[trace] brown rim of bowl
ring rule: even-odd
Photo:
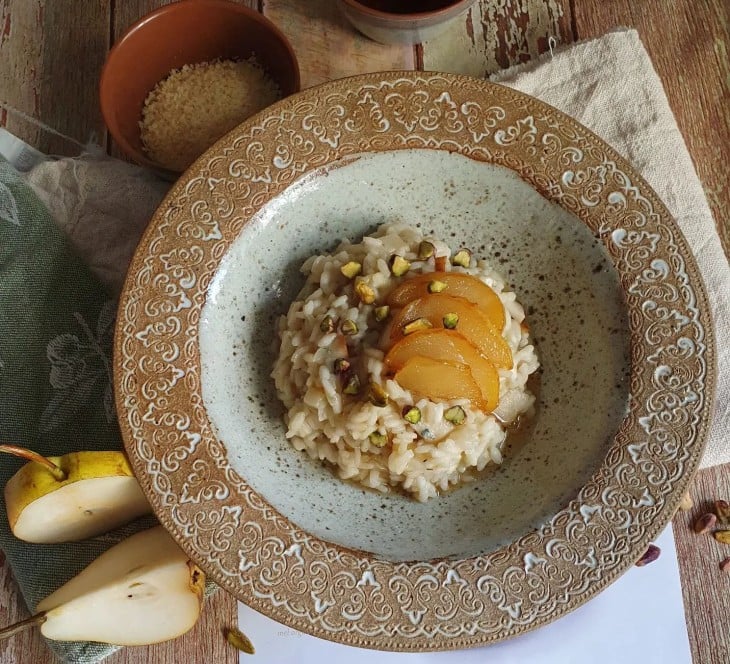
[[[108,85],[107,70],[110,62],[118,50],[130,36],[160,15],[175,11],[179,6],[189,5],[204,6],[231,9],[248,16],[272,32],[281,42],[291,57],[294,67],[294,87],[292,94],[298,93],[301,89],[301,81],[298,60],[295,52],[289,40],[277,25],[257,10],[226,0],[180,0],[162,6],[144,15],[130,25],[115,42],[107,55],[102,68],[99,80],[99,90],[98,94],[102,118],[107,129],[123,153],[132,159],[137,163],[167,175],[172,175],[175,179],[181,172],[171,170],[149,158],[144,151],[139,151],[135,148],[122,136],[117,134],[111,127],[104,91]]]
[[[437,17],[457,8],[465,8],[469,5],[473,4],[475,0],[457,0],[446,6],[433,10],[408,13],[400,13],[388,12],[372,8],[355,0],[339,0],[344,4],[363,13],[375,17],[400,22],[406,22],[421,19]]]

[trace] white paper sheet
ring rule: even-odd
[[[642,568],[632,568],[616,582],[585,605],[552,624],[512,640],[486,647],[452,652],[413,654],[376,652],[333,643],[304,634],[275,622],[240,603],[238,608],[239,626],[256,647],[255,658],[241,654],[240,664],[373,664],[504,664],[527,662],[538,664],[615,664],[619,662],[649,664],[692,664],[686,627],[674,538],[669,526],[655,542],[663,551],[658,560]]]

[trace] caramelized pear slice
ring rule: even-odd
[[[426,295],[434,290],[428,286],[433,283],[446,285],[440,292],[446,295],[461,297],[479,306],[481,310],[500,332],[504,329],[505,321],[505,312],[504,307],[498,295],[487,285],[479,279],[471,275],[457,272],[434,272],[420,274],[405,281],[392,291],[387,298],[387,303],[392,307],[402,307],[415,299]]]
[[[434,328],[444,328],[443,318],[446,314],[455,314],[459,317],[456,331],[477,348],[477,350],[497,368],[510,369],[513,365],[512,353],[506,341],[478,306],[460,297],[456,297],[441,293],[421,297],[411,301],[394,315],[390,332],[390,344],[396,343],[405,336],[403,330],[404,326],[413,321],[422,318],[428,320]]]
[[[499,375],[493,364],[488,360],[468,341],[458,332],[445,329],[432,329],[414,333],[403,338],[394,345],[387,354],[384,361],[388,372],[394,372],[402,368],[409,359],[416,356],[426,357],[438,361],[463,364],[467,366],[479,387],[485,412],[490,412],[497,407],[499,396]]]
[[[485,409],[480,390],[468,366],[460,363],[439,361],[428,357],[414,356],[407,360],[395,374],[394,379],[401,387],[418,395],[434,401],[467,398],[476,408]]]

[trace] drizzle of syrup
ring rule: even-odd
[[[455,0],[359,0],[360,4],[379,11],[397,14],[410,14],[438,10],[449,6],[455,4]]]

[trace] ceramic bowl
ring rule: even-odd
[[[152,161],[143,150],[139,125],[145,100],[150,91],[173,70],[186,65],[221,59],[247,59],[254,54],[258,62],[277,83],[284,97],[298,91],[300,86],[298,63],[292,47],[281,31],[259,12],[226,0],[186,0],[163,6],[140,19],[127,30],[111,49],[102,71],[100,82],[100,102],[102,114],[112,137],[123,153],[135,162],[176,177],[178,173],[171,172]]]
[[[468,10],[475,0],[439,0],[421,4],[427,8],[421,11],[407,11],[399,9],[413,3],[388,0],[370,0],[366,2],[360,2],[356,0],[338,0],[340,10],[358,31],[375,41],[385,44],[399,44],[408,45],[422,43],[435,37]]]
[[[694,259],[665,207],[637,173],[600,139],[560,112],[523,94],[479,80],[443,74],[386,73],[336,81],[296,95],[243,124],[211,148],[169,192],[139,245],[120,301],[115,346],[116,404],[128,455],[160,521],[215,581],[257,610],[293,628],[352,645],[406,651],[459,648],[504,639],[558,618],[596,594],[634,563],[671,518],[701,457],[713,396],[715,351],[708,305]],[[503,273],[525,308],[542,367],[537,412],[528,435],[511,443],[503,464],[481,479],[422,505],[397,494],[381,495],[344,482],[289,445],[272,379],[276,322],[302,285],[301,264],[309,255],[331,250],[343,236],[356,241],[382,222],[401,219],[473,250]]]

